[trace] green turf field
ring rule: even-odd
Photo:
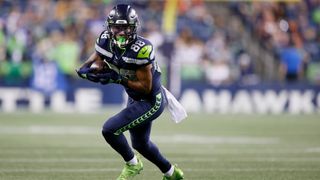
[[[152,139],[159,147],[163,154],[167,156],[173,163],[177,163],[184,171],[186,180],[300,180],[320,180],[320,115],[302,115],[298,116],[286,115],[209,115],[191,114],[188,119],[177,125],[168,120],[168,114],[164,114],[154,124]],[[123,165],[121,159],[105,142],[100,133],[101,126],[106,118],[112,114],[99,114],[83,115],[71,114],[63,115],[48,113],[36,115],[28,113],[0,114],[0,180],[9,180],[104,180],[115,179],[121,170]],[[143,159],[145,167],[141,174],[137,176],[135,180],[154,180],[161,179],[162,175],[154,165]]]

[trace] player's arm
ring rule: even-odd
[[[79,67],[81,68],[85,67],[89,67],[94,61],[103,61],[102,59],[97,52],[92,53],[91,56]]]
[[[152,86],[152,75],[151,71],[152,67],[152,64],[148,64],[150,65],[143,66],[136,70],[136,74],[137,80],[133,81],[131,80],[127,80],[127,81],[124,85],[132,89],[140,92],[145,94],[149,94],[151,92]]]
[[[90,67],[93,62],[98,61],[102,61],[102,59],[98,54],[97,52],[94,52],[80,67],[79,69],[76,69],[76,73],[77,73],[79,77],[95,82],[99,82],[99,78],[94,75],[96,74],[90,73],[94,70]]]

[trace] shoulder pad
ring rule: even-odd
[[[139,45],[140,42],[140,47],[141,47],[137,53],[137,58],[142,59],[146,59],[153,60],[154,58],[154,49],[152,43],[148,40],[139,36],[137,41],[135,42]]]
[[[130,48],[130,53],[125,56],[122,57],[125,63],[138,66],[144,66],[152,63],[152,60],[153,62],[155,58],[154,55],[154,49],[150,41],[139,36],[135,42],[134,41]]]
[[[146,45],[144,46],[140,49],[138,53],[137,58],[144,58],[151,59],[151,58],[150,56],[153,49],[151,45]]]
[[[110,58],[112,57],[112,53],[109,50],[109,43],[110,39],[109,36],[108,31],[103,31],[97,39],[95,45],[95,50],[100,54]]]
[[[104,42],[109,40],[110,38],[108,32],[109,31],[103,31],[99,36],[97,39],[96,44],[103,44]]]

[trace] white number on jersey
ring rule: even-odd
[[[142,40],[138,40],[134,43],[140,46],[141,47],[145,45],[145,42],[141,41]]]
[[[107,32],[105,32],[101,35],[101,39],[105,39],[109,37],[108,36]]]
[[[138,52],[140,48],[138,45],[134,44],[132,44],[131,47],[132,50],[136,52]]]
[[[145,44],[146,43],[140,40],[138,40],[133,44],[131,45],[131,49],[136,52],[138,52],[142,46],[143,47]]]

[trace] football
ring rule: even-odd
[[[108,65],[103,61],[95,61],[91,64],[90,68],[94,69],[94,71],[92,72],[97,73],[102,73],[108,71],[109,69]]]

